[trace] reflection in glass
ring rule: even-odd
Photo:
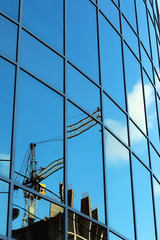
[[[102,84],[103,86],[105,91],[119,104],[125,109],[125,102],[123,73],[122,60],[121,43],[121,39],[114,29],[111,26],[101,14],[99,19],[100,23],[100,46],[101,66]]]
[[[85,239],[86,240],[105,240],[107,239],[106,234],[106,229],[98,225],[93,222],[88,220],[73,212],[69,211],[68,214],[68,239],[71,240]],[[93,218],[97,219],[97,209],[96,209],[94,210],[93,211]]]
[[[109,235],[109,239],[112,240],[120,240],[122,238],[119,238],[119,237],[115,235],[110,232]]]
[[[123,17],[122,18],[122,24],[123,38],[125,39],[127,43],[139,59],[139,52],[138,43],[138,39],[134,32],[133,31],[130,27],[129,25]]]
[[[119,12],[118,10],[112,2],[113,1],[103,0],[99,0],[99,7],[105,15],[117,30],[120,31],[119,16]]]
[[[84,76],[78,71],[70,65],[68,64],[67,72],[68,88],[68,94],[69,98],[73,99],[74,101],[80,105],[85,108],[89,111],[93,112],[94,111],[98,109],[96,108],[100,108],[100,92],[99,88],[98,88]]]
[[[64,212],[63,208],[59,206],[49,202],[31,193],[22,190],[15,187],[13,199],[13,210],[12,233],[12,238],[22,240],[28,240],[32,239],[37,240],[42,240],[55,239],[60,240],[64,239]],[[30,202],[26,206],[26,199],[30,198]]]
[[[145,119],[144,110],[144,105],[142,88],[141,73],[140,69],[140,65],[139,63],[131,52],[125,44],[124,47],[124,54],[125,68],[125,72],[127,89],[128,107],[130,116],[141,129],[146,133]]]
[[[150,143],[150,149],[151,163],[153,173],[160,182],[160,158],[157,153],[151,145]]]
[[[160,239],[160,227],[159,229],[160,223],[160,186],[158,182],[153,178],[153,183],[154,195],[155,207],[156,221],[157,227],[157,231],[158,239]]]
[[[147,139],[145,137],[134,124],[130,121],[129,123],[130,125],[130,137],[131,147],[135,154],[148,166],[149,166],[148,151]]]
[[[2,175],[6,177],[9,177],[9,173],[10,163],[8,160],[10,160],[11,141],[12,127],[12,120],[13,104],[14,84],[15,72],[15,68],[13,65],[6,61],[1,58],[0,59],[0,80],[1,78],[0,85],[0,108],[1,112],[0,123],[0,169],[0,175]]]
[[[22,65],[27,69],[37,76],[46,81],[60,90],[63,91],[63,60],[56,54],[37,40],[34,38],[29,34],[24,31],[22,31],[21,48],[20,54],[21,53],[20,59],[21,65]]]
[[[7,221],[8,205],[8,200],[9,188],[9,184],[6,183],[2,181],[0,181],[0,234],[2,235],[6,235],[7,233]]]
[[[11,0],[1,0],[0,3],[0,10],[11,17],[16,19],[17,21],[18,19],[18,12],[19,4],[19,0],[13,0],[15,1]]]
[[[147,19],[146,12],[146,7],[144,1],[140,0],[136,0],[137,11],[138,21],[138,25],[140,38],[148,53],[150,56],[149,36],[148,31]]]
[[[157,149],[159,149],[159,134],[157,118],[156,104],[155,99],[155,91],[153,87],[146,74],[143,72],[144,85],[145,97],[146,109],[147,115],[148,131],[150,140]]]
[[[110,133],[106,131],[105,134],[106,162],[107,170],[106,168],[107,184],[107,189],[108,207],[109,225],[118,232],[130,239],[134,239],[133,217],[132,206],[131,184],[130,177],[129,153],[129,151],[117,140]]]
[[[121,11],[123,12],[125,16],[132,26],[137,33],[136,21],[135,10],[134,0],[120,0],[121,7]]]
[[[15,181],[20,183],[30,188],[34,188],[36,191],[41,192],[41,187],[46,189],[45,190],[44,194],[61,201],[61,197],[59,191],[59,186],[60,182],[63,182],[63,115],[63,98],[56,93],[25,73],[21,71],[20,73],[19,94],[19,99],[17,123],[16,159],[15,168],[16,173],[15,177]]]
[[[89,1],[84,0],[78,1],[80,0],[67,0],[67,32],[68,30],[67,39],[67,51],[68,49],[67,57],[71,60],[82,70],[96,82],[99,83],[98,59],[97,33],[96,7]]]
[[[104,102],[103,100],[104,109],[103,113],[104,117],[104,123],[120,138],[127,144],[128,144],[127,124],[127,120],[125,114],[109,99],[104,93]]]
[[[52,1],[48,0],[42,1],[44,0],[24,0],[23,3],[23,22],[24,26],[25,26],[35,34],[55,48],[62,52],[63,50],[63,0],[56,0]]]
[[[146,168],[133,156],[132,155],[133,163],[133,180],[134,186],[135,206],[136,214],[137,239],[150,239],[154,240],[155,238],[154,220],[153,213],[153,207],[152,198],[151,187],[150,174]]]
[[[93,119],[89,117],[85,114],[69,103],[68,106],[68,131],[70,128],[67,145],[68,145],[68,182],[70,185],[68,188],[73,195],[72,207],[92,217],[93,217],[92,211],[97,208],[98,214],[99,215],[98,220],[104,223],[104,197],[103,176],[102,153],[102,144],[101,127]],[[83,205],[89,206],[90,211],[84,208]]]
[[[153,83],[153,78],[152,65],[150,60],[143,47],[142,46],[141,44],[141,55],[143,67],[144,67],[149,76]]]
[[[0,36],[1,34],[0,41],[0,50],[1,54],[3,54],[8,57],[14,60],[16,60],[16,54],[17,36],[17,25],[16,25],[2,16],[0,14]]]

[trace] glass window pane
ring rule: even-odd
[[[153,173],[160,182],[160,158],[156,151],[154,149],[151,145],[150,143],[150,149],[151,163]]]
[[[98,107],[100,110],[100,90],[91,82],[78,71],[70,65],[68,64],[67,74],[68,86],[68,94],[69,98],[73,99],[74,101],[80,105],[85,108],[90,112],[96,111]]]
[[[121,43],[121,39],[117,33],[116,32],[105,19],[101,14],[100,16],[100,46],[101,62],[101,66],[102,84],[104,88],[104,89],[113,99],[125,109],[125,105],[124,86],[122,60]]]
[[[16,144],[16,157],[15,170],[17,174],[15,176],[15,181],[30,188],[34,188],[36,191],[41,192],[41,187],[45,187],[44,195],[47,195],[60,201],[61,197],[59,191],[59,183],[63,181],[63,141],[63,98],[56,93],[22,71],[20,72],[19,95],[19,100],[17,121]]]
[[[140,65],[139,63],[131,52],[125,44],[124,47],[124,54],[125,68],[125,72],[127,89],[128,107],[130,116],[141,129],[146,133],[145,119],[144,110],[144,105],[142,88],[141,73],[140,69]]]
[[[34,74],[35,74],[43,80],[47,81],[49,83],[62,91],[63,91],[63,60],[56,54],[37,40],[30,35],[24,31],[22,32],[21,51],[20,61],[23,66]]]
[[[104,122],[106,125],[108,127],[121,139],[127,144],[128,144],[127,124],[127,120],[125,114],[109,99],[104,93],[104,102],[103,100],[104,110],[103,114],[104,116]]]
[[[71,60],[82,70],[95,81],[99,83],[98,60],[97,34],[96,10],[96,8],[90,1],[82,0],[81,1],[77,0],[71,1],[73,0],[67,0],[67,32],[68,30],[67,39],[67,51],[68,49],[67,56]]]
[[[145,96],[146,110],[147,114],[148,130],[150,140],[157,149],[159,149],[159,134],[157,118],[156,104],[155,99],[155,91],[151,83],[145,73],[143,71],[144,86]]]
[[[130,23],[136,32],[137,32],[136,22],[135,9],[134,0],[120,0],[121,6],[121,10],[124,14],[127,19]]]
[[[139,32],[140,38],[148,53],[150,55],[149,37],[148,31],[147,18],[146,11],[146,7],[143,0],[136,0],[137,12],[138,18],[138,22]]]
[[[23,3],[23,24],[30,30],[45,41],[54,48],[56,48],[60,51],[63,52],[63,0],[53,0],[55,1],[48,0],[42,1],[44,0],[24,0]]]
[[[104,228],[93,222],[88,220],[73,212],[69,211],[68,214],[68,239],[71,240],[76,240],[80,239],[91,240],[105,240],[107,239],[106,234],[107,230]],[[95,217],[95,219],[97,219],[96,217],[97,213],[97,209],[94,209],[92,212]]]
[[[152,64],[150,60],[143,47],[142,46],[141,44],[141,55],[143,67],[144,67],[152,82],[153,82],[153,75],[152,68]]]
[[[1,34],[0,41],[0,53],[3,54],[7,57],[12,58],[10,59],[16,60],[16,54],[17,36],[17,26],[13,23],[2,16],[0,16],[0,36]]]
[[[139,158],[148,166],[149,166],[148,151],[147,139],[144,136],[134,124],[130,121],[130,135],[131,147],[132,149]]]
[[[112,2],[111,0],[100,0],[99,3],[99,7],[105,15],[117,30],[120,31],[119,16],[119,12],[118,10]]]
[[[125,39],[127,43],[139,59],[139,52],[138,43],[138,39],[134,32],[133,31],[130,27],[129,25],[123,17],[122,18],[122,24],[123,38]]]
[[[119,237],[115,235],[110,232],[109,235],[109,239],[112,240],[121,240],[121,238],[119,238]]]
[[[109,223],[111,227],[124,236],[130,239],[134,239],[133,217],[132,206],[131,184],[130,177],[129,153],[127,149],[108,132],[106,130],[105,135],[105,145],[106,151],[105,153],[107,170],[106,168],[107,183],[107,187],[108,209]]]
[[[88,205],[90,210],[97,209],[99,215],[98,220],[104,223],[104,196],[103,175],[102,152],[102,144],[101,127],[93,119],[89,117],[85,114],[69,103],[68,106],[68,143],[67,141],[68,149],[68,182],[72,187],[69,186],[69,189],[72,189],[73,198],[71,207],[76,209],[91,217],[95,217],[94,216],[91,211],[88,212],[85,208],[85,204]]]
[[[136,215],[137,239],[155,239],[154,219],[153,214],[153,209],[152,196],[151,189],[150,174],[146,168],[133,156],[133,177],[134,187],[135,205]]]
[[[6,177],[9,177],[10,162],[6,160],[10,160],[11,143],[12,125],[12,118],[13,106],[14,88],[15,72],[15,68],[13,65],[6,61],[1,58],[0,59],[0,80],[1,78],[0,85],[0,107],[1,111],[0,124],[0,169],[0,175],[2,175]]]
[[[160,223],[160,186],[158,182],[154,179],[153,180],[153,186],[154,192],[155,208],[156,219],[157,227],[157,231],[158,239],[160,239],[160,227],[159,229]]]
[[[12,237],[15,239],[23,240],[28,240],[32,239],[36,240],[43,239],[51,239],[64,240],[64,209],[61,207],[51,202],[45,200],[29,192],[21,190],[22,189],[18,189],[14,191],[13,200],[13,213],[15,216],[12,222]]]
[[[0,212],[0,234],[2,235],[6,235],[7,233],[7,221],[8,223],[7,219],[8,207],[8,202],[9,188],[9,184],[6,183],[2,181],[0,181],[0,207],[1,205]]]
[[[16,19],[17,21],[18,19],[18,12],[19,4],[19,0],[13,0],[15,1],[11,0],[1,0],[0,3],[0,10],[11,17]]]

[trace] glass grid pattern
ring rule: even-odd
[[[69,233],[71,225],[77,221],[77,233],[86,239],[94,239],[90,234],[85,232],[90,223],[90,233],[97,227],[100,235],[96,239],[139,239],[160,239],[160,216],[159,212],[160,198],[160,72],[160,36],[158,6],[157,1],[141,1],[144,11],[144,16],[139,16],[139,0],[130,0],[132,9],[125,10],[124,0],[110,0],[106,1],[94,0],[60,0],[48,1],[43,5],[39,4],[32,6],[30,0],[27,7],[27,0],[18,0],[10,10],[10,0],[0,4],[0,31],[3,35],[0,41],[0,106],[4,115],[0,120],[0,127],[2,134],[0,138],[0,186],[2,213],[0,209],[0,222],[4,221],[2,228],[0,226],[0,239],[17,239],[15,229],[21,228],[21,224],[13,220],[13,209],[21,201],[15,199],[22,198],[21,205],[24,205],[24,193],[31,198],[37,196],[39,205],[47,209],[46,204],[50,205],[50,218],[52,205],[57,211],[64,225],[56,239],[73,239]],[[33,141],[42,146],[36,157],[44,158],[45,162],[39,162],[41,171],[54,160],[62,157],[63,167],[54,174],[48,177],[46,194],[42,195],[34,186],[25,182],[26,177],[19,170],[27,145]],[[50,16],[42,22],[44,8],[53,7],[55,14],[55,18]],[[68,129],[76,123],[81,124],[80,133],[74,132],[76,137],[72,138]],[[27,11],[31,8],[36,14],[37,27],[35,33],[30,21],[34,21],[34,13],[30,20]],[[82,206],[83,199],[90,199],[93,206],[87,208]],[[84,130],[83,123],[84,119],[93,125]],[[39,221],[44,221],[46,215],[43,211]],[[49,36],[45,31],[51,31],[52,25],[54,34],[50,32]],[[75,194],[74,205],[70,201]],[[99,109],[100,115],[92,113]],[[30,214],[27,221],[34,220]],[[141,28],[145,22],[145,33]],[[112,47],[113,37],[114,43],[116,50]],[[149,36],[144,40],[146,31]],[[117,88],[121,80],[121,89]],[[132,18],[129,11],[134,11]],[[16,190],[23,194],[16,195]],[[22,221],[21,208],[19,217]],[[42,23],[44,33],[40,29]],[[59,194],[59,186],[63,188]],[[99,217],[94,215],[97,210]],[[105,47],[104,41],[109,45]],[[8,97],[4,96],[5,91]]]

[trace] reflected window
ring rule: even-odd
[[[137,33],[136,19],[135,10],[134,0],[120,0],[121,7],[121,11],[123,12],[125,16],[132,26]]]
[[[134,189],[135,203],[135,207],[136,215],[135,213],[136,219],[137,239],[155,239],[154,219],[153,214],[153,206],[151,188],[150,174],[146,168],[133,156],[132,155],[133,163],[133,177]]]
[[[49,202],[29,192],[20,189],[15,187],[13,199],[13,210],[12,233],[12,237],[19,240],[23,239],[26,240],[31,239],[38,240],[51,239],[64,240],[64,209],[61,207],[51,202]]]
[[[96,8],[90,1],[82,0],[81,1],[77,0],[67,0],[67,28],[68,32],[67,37],[67,48],[68,52],[67,55],[69,59],[73,61],[76,65],[96,82],[99,83],[98,59],[98,55],[97,34],[97,27],[96,12]]]
[[[119,104],[125,109],[125,103],[124,86],[123,73],[122,60],[121,43],[121,39],[114,29],[111,26],[104,17],[100,14],[100,19],[99,17],[100,25],[100,44],[101,66],[102,84],[103,86],[105,91]]]
[[[17,25],[16,25],[7,19],[2,16],[0,16],[0,36],[1,34],[0,41],[0,52],[3,54],[7,57],[11,58],[12,60],[16,60],[16,54],[17,36]]]
[[[147,115],[148,131],[150,140],[157,149],[159,149],[159,134],[157,118],[156,104],[155,99],[155,91],[145,72],[143,72],[144,85],[145,97],[146,109]]]
[[[63,169],[64,165],[63,152],[63,98],[56,93],[22,71],[20,72],[19,95],[19,100],[17,122],[16,154],[15,173],[15,181],[30,188],[33,188],[37,191],[43,194],[60,201],[62,200],[59,192],[60,182],[63,182]]]
[[[104,93],[104,102],[103,100],[104,109],[103,113],[104,117],[104,122],[106,125],[108,127],[121,139],[127,144],[128,144],[127,124],[127,120],[125,114],[109,99]]]
[[[124,46],[124,52],[125,70],[126,82],[127,88],[128,108],[130,117],[134,120],[137,125],[146,133],[145,119],[144,110],[144,103],[143,98],[142,83],[141,76],[140,65],[139,63],[131,52],[125,44]]]
[[[68,96],[81,106],[85,108],[92,114],[92,112],[97,110],[98,107],[100,110],[100,92],[99,88],[98,88],[84,76],[78,71],[70,65],[68,64],[67,74],[68,84]]]
[[[106,234],[107,230],[104,228],[93,222],[88,220],[73,212],[69,211],[68,214],[68,238],[69,240],[82,239],[91,240],[89,239],[96,240],[107,240],[107,238]],[[91,212],[93,212],[93,216],[96,220],[97,218],[97,209],[95,209]]]
[[[42,1],[44,0],[24,0],[23,3],[23,19],[22,19],[24,26],[25,26],[35,34],[41,38],[54,48],[58,49],[59,51],[63,52],[63,0],[53,0],[55,1],[48,0]]]
[[[106,167],[107,184],[106,189],[107,187],[108,209],[109,223],[111,228],[112,228],[126,237],[130,239],[134,239],[133,215],[132,208],[132,199],[131,188],[130,173],[129,156],[129,152],[117,139],[112,136],[109,132],[105,131],[105,149],[106,163],[107,169]]]
[[[7,233],[7,220],[8,206],[8,202],[9,188],[9,184],[6,183],[2,181],[0,181],[0,207],[1,205],[0,212],[0,234],[2,235],[6,235]]]
[[[13,106],[14,88],[15,72],[15,68],[13,65],[6,61],[1,58],[0,59],[0,80],[1,78],[0,85],[0,107],[1,111],[0,124],[0,133],[1,131],[0,138],[0,175],[2,175],[9,178],[10,160],[11,143],[12,125],[12,118]]]
[[[0,3],[0,10],[11,17],[16,19],[17,21],[18,19],[18,12],[19,4],[19,0],[13,0],[15,1],[11,0],[1,0]]]
[[[130,121],[130,137],[131,147],[135,154],[148,166],[149,166],[148,151],[147,139],[145,137],[135,125]]]
[[[21,47],[20,56],[20,61],[23,66],[32,73],[39,77],[43,80],[54,86],[60,90],[63,91],[63,61],[61,57],[60,57],[33,37],[31,35],[24,31],[22,31]]]
[[[74,208],[91,217],[95,217],[92,212],[97,207],[98,220],[104,223],[104,213],[105,215],[104,206],[104,197],[103,174],[102,151],[102,143],[101,128],[97,122],[90,117],[85,114],[69,103],[67,108],[68,110],[68,139],[67,143],[68,147],[68,181],[69,185],[68,188],[70,192],[69,195],[73,196],[72,201],[69,205]]]
[[[98,4],[99,4],[99,7],[105,15],[117,30],[120,31],[119,16],[119,12],[117,8],[115,6],[112,1],[108,0],[100,0]]]

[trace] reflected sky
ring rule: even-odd
[[[8,203],[8,196],[9,188],[9,184],[6,183],[2,181],[0,181],[0,207],[1,205],[0,212],[0,234],[5,235],[6,235],[7,231],[7,219]]]

